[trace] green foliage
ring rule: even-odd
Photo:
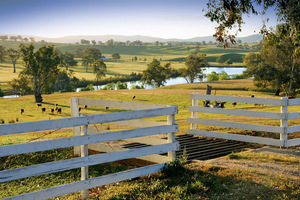
[[[78,62],[74,60],[74,55],[68,52],[63,53],[65,54],[61,53],[60,55],[61,61],[60,65],[61,67],[65,67],[67,71],[69,68],[70,67],[75,66],[79,63]]]
[[[95,90],[93,86],[93,84],[91,84],[87,85],[84,89],[83,87],[80,91],[91,91]]]
[[[120,53],[116,53],[112,54],[112,59],[117,60],[119,60],[121,58],[119,54]]]
[[[32,94],[32,80],[27,76],[21,73],[20,73],[18,77],[19,78],[15,78],[10,82],[7,84],[12,88],[12,92],[15,94],[19,94],[24,95]]]
[[[230,78],[228,74],[223,70],[219,73],[219,80],[229,80]]]
[[[235,79],[235,77],[239,77],[239,75],[234,76],[230,77],[223,69],[220,73],[216,73],[215,71],[212,71],[211,74],[207,74],[206,77],[207,77],[207,81],[212,82],[210,81],[226,80]],[[241,74],[240,76],[242,76]]]
[[[216,60],[216,62],[217,62],[221,65],[222,63],[223,65],[225,61],[224,60],[222,57],[223,56],[219,56]]]
[[[3,97],[5,95],[3,91],[0,89],[0,97]],[[1,120],[0,119],[0,121],[1,121]]]
[[[97,83],[100,78],[101,80],[101,77],[105,77],[106,74],[105,74],[107,70],[106,64],[104,63],[102,59],[99,59],[92,64],[93,72],[96,75]]]
[[[161,169],[161,173],[165,176],[168,177],[177,176],[181,176],[185,173],[185,169],[181,161],[177,159],[174,160],[168,163],[165,163],[164,167]]]
[[[113,83],[107,83],[106,86],[103,87],[102,90],[115,90],[116,86],[115,83],[111,82]]]
[[[225,61],[225,64],[229,65],[233,64],[232,60],[230,59],[229,59]]]
[[[4,61],[5,59],[5,47],[4,47],[0,45],[0,63]]]
[[[143,71],[143,75],[141,79],[141,81],[145,84],[146,84],[150,85],[154,87],[158,87],[163,86],[166,81],[171,75],[171,71],[172,71],[170,62],[168,63],[163,66],[162,67],[160,63],[157,59],[153,59],[153,61],[149,64],[147,65],[147,69]]]
[[[84,50],[82,58],[82,62],[83,66],[87,67],[86,68],[86,72],[88,72],[88,67],[94,63],[96,61],[100,59],[101,59],[102,54],[101,54],[100,50],[93,47],[93,48],[88,47]]]
[[[123,83],[119,81],[116,83],[116,89],[119,90],[124,89],[128,89],[126,81],[125,83]]]
[[[230,159],[235,159],[239,158],[238,154],[233,152],[229,154],[226,156]]]
[[[181,69],[182,73],[181,76],[185,78],[188,83],[193,83],[198,77],[201,81],[203,78],[203,69],[201,68],[204,68],[208,66],[208,63],[205,54],[191,53],[187,58],[185,63],[186,67]]]
[[[142,84],[141,86],[137,85],[133,85],[133,87],[132,85],[130,89],[144,89],[144,86]]]
[[[53,45],[49,46],[43,46],[35,52],[33,43],[27,47],[23,44],[20,45],[23,58],[25,69],[20,73],[22,73],[28,76],[32,79],[35,96],[35,102],[43,102],[42,93],[44,88],[49,84],[54,81],[57,76],[59,72],[58,66],[60,62],[60,59]]]
[[[278,25],[276,31],[269,33],[267,37],[265,37],[263,44],[263,48],[261,53],[257,54],[251,53],[244,57],[244,62],[247,66],[247,69],[244,73],[248,76],[253,76],[256,86],[264,88],[270,86],[276,90],[276,95],[279,95],[279,91],[282,90],[284,91],[286,96],[296,95],[295,94],[296,89],[300,88],[300,57],[292,56],[297,48],[293,43],[289,33],[288,28],[286,24]]]
[[[218,81],[219,79],[219,74],[218,74],[214,71],[210,72],[212,73],[206,75],[207,81],[209,82],[214,81]]]
[[[9,48],[5,53],[6,55],[11,61],[13,65],[13,73],[16,73],[16,66],[15,66],[17,61],[20,57],[21,56],[21,52],[18,50],[14,50],[16,49]]]

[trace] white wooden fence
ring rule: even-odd
[[[84,199],[88,198],[88,189],[91,188],[158,172],[163,167],[164,163],[155,164],[103,176],[88,179],[88,165],[94,165],[126,159],[139,157],[154,154],[159,154],[168,152],[169,160],[175,159],[175,150],[179,149],[179,144],[175,140],[175,134],[178,130],[178,125],[175,124],[175,115],[178,111],[177,106],[148,105],[123,102],[114,102],[106,101],[106,106],[112,106],[118,103],[128,109],[139,108],[140,110],[111,113],[79,116],[77,104],[82,102],[86,105],[99,105],[105,102],[86,99],[71,98],[72,113],[72,117],[68,118],[56,119],[30,122],[0,125],[0,136],[7,135],[72,127],[74,127],[75,135],[72,137],[20,144],[0,146],[0,157],[18,154],[28,153],[75,146],[80,146],[81,150],[81,157],[59,161],[46,163],[13,169],[9,169],[0,171],[0,182],[4,182],[34,176],[46,174],[78,168],[81,168],[81,181],[71,183],[34,192],[7,198],[5,199],[26,199],[30,200],[37,199],[46,199],[59,196],[73,192],[82,191],[82,196]],[[103,154],[88,155],[88,145],[96,143],[127,139],[138,137],[142,137],[164,133],[168,133],[168,139],[165,143],[153,146],[116,152],[112,152]],[[156,124],[152,126],[111,132],[97,133],[90,135],[88,133],[88,125],[138,119],[168,115],[168,125]],[[78,135],[78,129],[81,129]]]
[[[194,93],[189,96],[192,100],[192,106],[189,107],[189,111],[192,111],[192,117],[186,120],[191,124],[191,128],[187,130],[188,134],[232,140],[255,143],[271,145],[275,146],[288,147],[300,145],[300,138],[288,140],[288,134],[300,131],[300,125],[292,126],[288,126],[288,120],[300,118],[299,112],[288,112],[288,106],[300,105],[300,99],[289,99],[286,97],[279,99],[269,99],[261,98],[241,97],[223,96],[211,95],[203,95]],[[215,108],[205,107],[201,104],[199,107],[199,100],[205,100],[223,102],[231,103],[231,102],[255,104],[273,105],[282,107],[280,113],[271,112],[253,111],[237,109]],[[224,121],[209,119],[198,118],[198,112],[203,113],[207,113],[231,115],[262,118],[275,119],[280,120],[280,126],[276,126],[262,125],[243,123]],[[197,130],[197,124],[240,129],[269,132],[280,134],[280,139],[276,139],[243,135],[201,130]]]

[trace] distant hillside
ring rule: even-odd
[[[131,36],[117,35],[86,35],[68,36],[56,38],[49,38],[36,36],[28,35],[22,35],[23,39],[25,37],[29,38],[31,37],[35,38],[36,41],[40,41],[43,40],[47,42],[58,43],[74,43],[79,42],[82,40],[81,39],[98,41],[105,42],[111,39],[115,41],[119,41],[123,42],[130,41],[135,41],[139,40],[143,42],[153,42],[157,41],[162,42],[200,42],[204,41],[206,42],[213,41],[214,43],[215,39],[214,40],[213,36],[198,37],[187,39],[181,39],[171,38],[167,39],[155,37],[146,36],[138,35]],[[258,42],[262,40],[262,35],[256,34],[245,37],[237,37],[236,40],[240,40],[244,43],[253,43]],[[1,35],[6,35],[11,36],[11,34],[0,34]]]

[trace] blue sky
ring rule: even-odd
[[[213,34],[215,25],[203,15],[202,8],[206,8],[206,1],[196,0],[0,0],[0,34],[9,34],[32,35],[44,37],[59,37],[73,35],[106,35],[110,34],[119,35],[140,35],[167,38],[176,38],[185,39],[202,36],[209,36]],[[243,27],[243,32],[238,36],[247,36],[258,32],[262,26],[262,20],[269,17],[270,21],[267,25],[272,26],[276,25],[277,18],[271,9],[264,17],[251,15],[244,19],[246,23]]]

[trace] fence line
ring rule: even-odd
[[[51,162],[5,170],[0,171],[0,182],[4,182],[29,177],[63,171],[77,168],[81,168],[81,181],[71,183],[34,192],[7,198],[5,199],[46,199],[82,190],[82,199],[88,199],[88,189],[94,187],[108,184],[153,173],[159,172],[164,163],[157,164],[99,177],[93,178],[89,178],[88,173],[88,166],[132,158],[148,156],[169,152],[169,156],[165,161],[169,161],[175,158],[174,151],[179,149],[179,144],[175,140],[175,134],[178,130],[178,125],[175,124],[175,115],[177,112],[177,106],[153,105],[149,105],[139,104],[135,107],[135,103],[121,102],[109,102],[110,106],[120,105],[127,108],[134,107],[140,110],[113,113],[79,116],[78,107],[78,103],[80,102],[103,106],[105,101],[71,98],[71,113],[72,117],[66,118],[11,124],[0,125],[0,135],[7,135],[39,131],[71,127],[76,131],[81,131],[72,137],[42,141],[21,144],[0,146],[0,157],[48,150],[68,147],[79,146],[80,150],[80,157],[59,161]],[[129,149],[101,154],[92,155],[88,155],[88,148],[92,145],[99,145],[96,143],[121,140],[130,140],[134,138],[142,138],[158,134],[168,134],[168,138],[165,143],[160,140],[152,140],[152,146],[135,149]],[[117,122],[123,121],[140,122],[142,118],[156,117],[158,116],[168,116],[167,124],[163,125],[159,123],[144,123],[145,127],[111,132],[90,130],[89,125],[95,124]],[[145,109],[141,109],[143,105]],[[136,139],[143,141],[144,139]]]
[[[192,100],[192,106],[189,106],[189,111],[192,111],[192,117],[187,119],[187,122],[191,124],[191,128],[186,131],[189,134],[207,137],[212,137],[231,140],[271,145],[285,147],[300,145],[300,138],[288,140],[288,134],[300,131],[300,125],[292,126],[288,127],[288,120],[300,118],[300,112],[288,112],[288,106],[296,105],[300,105],[300,99],[289,99],[286,97],[279,99],[270,99],[246,97],[233,97],[229,96],[207,95],[203,95],[196,93],[189,95]],[[231,102],[235,102],[255,104],[263,104],[281,106],[281,112],[277,113],[273,112],[253,111],[233,109],[203,107],[199,107],[198,102],[199,100],[208,101]],[[230,115],[261,118],[276,119],[280,120],[280,126],[259,125],[253,124],[208,119],[198,118],[197,116],[197,112]],[[197,129],[197,125],[206,125],[233,128],[276,133],[280,134],[280,140],[276,139],[267,138],[250,136],[235,134],[198,130]]]

